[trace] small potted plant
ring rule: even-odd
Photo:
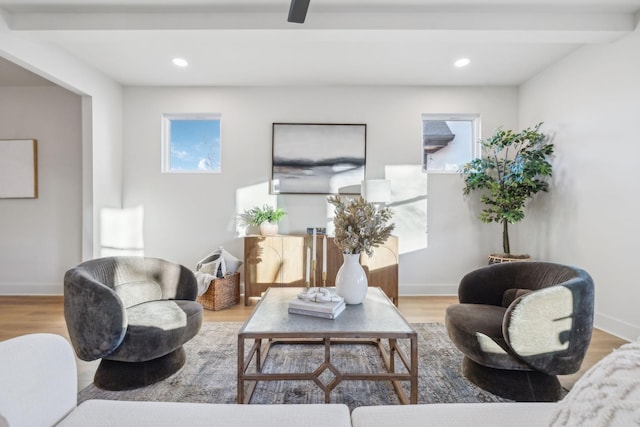
[[[493,136],[482,142],[483,156],[465,164],[462,171],[465,183],[464,196],[476,190],[482,193],[480,199],[485,206],[478,218],[484,223],[497,222],[503,225],[503,254],[492,254],[489,259],[489,263],[528,259],[529,255],[512,255],[509,240],[508,225],[521,221],[525,217],[524,208],[528,200],[541,191],[548,191],[549,184],[545,180],[552,175],[552,166],[548,159],[553,152],[554,147],[540,130],[542,122],[532,128],[528,128],[517,133],[511,130],[498,130]]]
[[[287,213],[280,208],[274,208],[271,206],[266,204],[261,207],[255,207],[245,212],[242,216],[248,224],[252,225],[259,226],[261,235],[276,235],[278,231],[278,223]]]

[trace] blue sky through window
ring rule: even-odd
[[[221,172],[220,155],[220,120],[214,119],[171,119],[170,124],[170,171],[202,171]]]

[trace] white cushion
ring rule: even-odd
[[[319,427],[350,427],[349,408],[341,404],[317,405],[308,404],[292,405],[249,405],[161,402],[145,402],[90,400],[84,402],[58,426],[65,427],[90,427],[94,426],[109,427],[133,425],[137,427],[168,427],[183,426],[187,427],[212,426],[273,427],[299,427],[305,425],[311,425]]]
[[[624,345],[598,362],[579,379],[564,399],[559,402],[553,416],[551,426],[569,426],[594,427],[615,426],[624,427],[640,425],[640,342]]]
[[[160,300],[156,301],[151,301],[131,307],[126,310],[128,323],[129,325],[153,327],[159,328],[166,330],[185,328],[188,324],[187,315],[183,309],[173,300]]]
[[[66,339],[58,335],[41,333],[21,336],[0,342],[0,413],[10,427],[50,426],[55,424],[77,405],[77,373],[74,353]]]
[[[121,300],[124,307],[131,307],[146,302],[162,299],[162,287],[157,282],[149,281],[136,281],[117,284],[115,286],[115,292]]]
[[[358,407],[352,411],[352,427],[427,427],[431,426],[446,427],[476,427],[480,426],[503,427],[525,426],[530,427],[547,426],[555,405],[554,403],[457,403]]]

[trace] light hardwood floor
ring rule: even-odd
[[[0,340],[30,333],[45,332],[53,333],[68,337],[63,312],[63,298],[59,296],[0,296]],[[412,323],[435,322],[444,323],[444,312],[447,306],[457,302],[457,297],[401,297],[399,299],[399,308],[407,320]],[[575,374],[560,377],[561,384],[567,388],[571,388],[575,382],[587,369],[626,341],[595,328],[588,353],[579,372]],[[240,304],[223,310],[217,311],[204,310],[204,321],[211,322],[218,321],[241,322],[247,319],[254,307]],[[98,361],[86,362],[78,360],[78,384],[80,389],[91,383]]]

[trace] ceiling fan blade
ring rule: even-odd
[[[299,23],[304,23],[306,16],[310,0],[291,0],[291,3],[288,18],[288,22]]]

